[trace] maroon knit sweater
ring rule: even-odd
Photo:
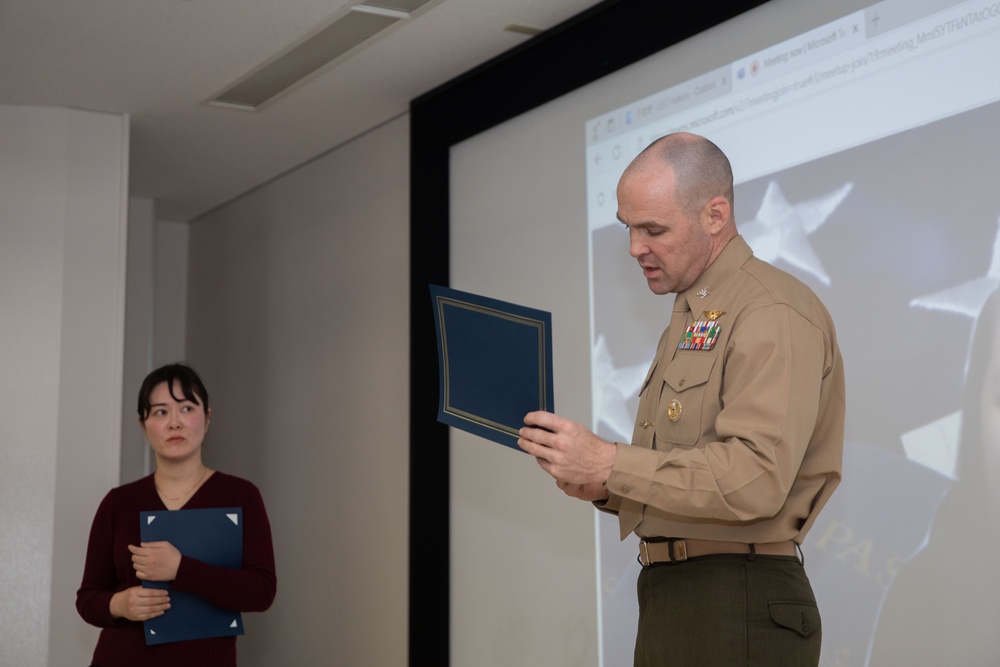
[[[236,636],[213,638],[146,646],[142,623],[112,618],[109,607],[113,593],[142,583],[136,578],[127,546],[140,544],[140,511],[165,510],[151,475],[109,491],[100,505],[91,529],[82,583],[77,595],[77,608],[84,621],[102,628],[92,664],[102,667],[177,667],[236,667]],[[202,596],[221,608],[240,612],[263,611],[271,605],[276,591],[276,576],[270,527],[260,492],[251,482],[216,471],[185,504],[184,509],[243,507],[243,568],[238,570],[214,566],[183,556],[171,588]]]

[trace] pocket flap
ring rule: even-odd
[[[663,381],[675,391],[679,393],[691,388],[705,384],[708,380],[716,360],[716,355],[709,353],[690,353],[676,358],[668,365],[663,373]]]
[[[817,607],[808,603],[792,602],[771,602],[769,606],[770,616],[774,622],[797,633],[804,637],[808,637],[820,629],[820,616]]]

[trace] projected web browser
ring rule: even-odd
[[[996,63],[1000,62],[1000,4],[942,0],[938,2],[884,2],[850,15],[588,121],[586,134],[589,220],[592,229],[614,216],[614,190],[622,170],[654,138],[681,130],[731,138],[729,152],[739,181],[748,179],[998,100]],[[808,123],[810,142],[783,147],[776,139],[785,134],[802,135],[795,128]],[[845,107],[863,113],[863,123],[842,115]],[[915,10],[936,8],[940,10],[916,18]],[[780,134],[762,134],[783,127]]]
[[[627,250],[627,233],[616,217],[615,187],[624,168],[651,141],[670,132],[689,131],[707,136],[729,155],[736,177],[736,225],[757,256],[801,278],[827,303],[837,325],[848,379],[848,420],[843,483],[805,541],[806,563],[824,614],[824,665],[869,665],[882,609],[895,576],[925,547],[940,502],[961,487],[960,448],[981,446],[961,442],[963,399],[972,333],[988,296],[1000,285],[1000,66],[1000,2],[892,1],[872,5],[590,119],[585,125],[587,218],[591,260],[593,428],[605,439],[629,441],[640,386],[670,312],[669,297],[651,308],[643,278]],[[630,664],[635,624],[635,542],[619,543],[615,519],[598,514],[602,658],[605,665]]]

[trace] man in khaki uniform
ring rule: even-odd
[[[754,257],[734,225],[732,172],[728,159],[713,143],[694,134],[672,134],[655,141],[628,166],[618,185],[618,216],[629,232],[631,255],[636,258],[653,293],[676,293],[670,326],[664,333],[643,386],[631,445],[606,442],[579,424],[547,412],[528,413],[519,443],[566,493],[618,515],[622,539],[633,531],[640,537],[639,622],[635,653],[635,666],[684,665],[800,667],[819,663],[821,630],[816,602],[796,550],[840,480],[845,405],[843,365],[831,317],[814,293],[795,278]]]

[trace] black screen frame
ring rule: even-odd
[[[448,428],[438,422],[438,358],[429,284],[450,286],[449,158],[451,146],[767,2],[763,0],[734,0],[729,3],[691,3],[673,7],[659,0],[607,0],[488,62],[411,101],[410,110],[410,338],[409,419],[410,457],[409,494],[408,665],[448,665],[450,658],[450,462]]]

